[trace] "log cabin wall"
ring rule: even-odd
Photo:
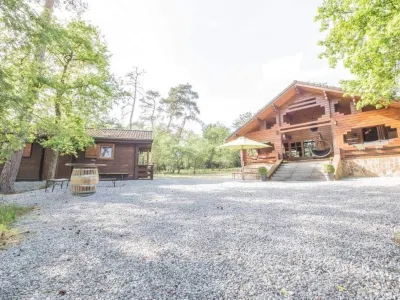
[[[334,134],[335,150],[336,154],[341,154],[342,159],[346,159],[366,157],[374,157],[384,155],[400,155],[400,109],[396,108],[388,108],[386,109],[375,110],[364,112],[358,111],[357,113],[349,115],[340,114],[336,114],[333,116],[334,122],[333,128]],[[355,146],[350,144],[344,140],[344,136],[353,130],[355,133],[359,128],[361,136],[361,129],[381,125],[397,130],[397,137],[393,137],[376,143],[363,143],[361,140],[360,143],[355,142]]]
[[[397,170],[393,165],[400,157],[400,112],[399,105],[385,109],[377,110],[369,108],[358,110],[353,99],[346,97],[342,97],[340,92],[319,90],[314,92],[303,88],[296,88],[296,92],[291,94],[283,100],[279,99],[262,114],[263,118],[258,115],[256,121],[250,123],[248,132],[241,129],[243,135],[253,140],[261,142],[270,142],[275,146],[269,153],[268,158],[275,160],[284,154],[283,143],[301,142],[307,140],[316,140],[321,133],[323,139],[331,143],[334,151],[331,155],[336,154],[341,156],[344,168],[344,173],[350,176],[355,173],[367,175],[374,174],[391,174]],[[362,138],[364,130],[369,127],[377,127],[378,135],[385,137],[380,141],[364,143]],[[344,136],[348,137],[351,133],[362,137],[358,145],[353,145],[345,140]],[[245,155],[245,165],[267,162],[259,159],[253,155]],[[265,120],[275,116],[276,122],[271,129],[266,129]],[[382,157],[386,157],[386,165],[387,170],[377,169],[378,162],[382,162]],[[319,129],[315,132],[310,130],[315,127]],[[285,136],[290,136],[290,140],[285,140]],[[368,162],[371,162],[371,166],[368,170]],[[258,122],[259,128],[255,128]]]
[[[294,96],[279,109],[280,113],[281,130],[298,128],[312,124],[316,122],[321,123],[330,121],[330,105],[325,96],[321,92],[320,94],[303,91],[299,89],[295,96]]]
[[[278,158],[278,155],[281,151],[282,144],[281,143],[281,137],[279,131],[279,125],[275,124],[269,129],[261,130],[250,132],[245,135],[246,137],[255,141],[262,142],[270,142],[274,148],[267,148],[268,156],[265,158],[259,159],[255,159],[248,155],[244,155],[244,159],[245,165],[253,164],[256,163],[271,164],[275,163]]]
[[[100,145],[103,144],[114,144],[114,155],[113,159],[103,159],[97,158],[95,163],[104,164],[108,165],[104,167],[99,167],[99,173],[125,173],[129,174],[125,179],[133,179],[134,171],[134,164],[135,150],[136,144],[131,143],[105,142],[96,141],[96,144]],[[78,163],[91,163],[94,158],[89,158],[85,157],[85,152],[79,152],[77,158],[73,158],[73,162]]]
[[[83,152],[79,152],[76,158],[70,155],[60,156],[59,157],[56,173],[56,178],[70,178],[72,168],[64,165],[67,163],[72,162],[91,163],[94,158],[96,162],[108,164],[107,166],[99,168],[100,173],[115,173],[119,174],[124,173],[129,175],[123,178],[130,179],[148,178],[153,179],[153,169],[149,161],[149,153],[152,147],[152,132],[139,130],[107,129],[88,129],[88,133],[95,139],[97,146]],[[48,178],[50,160],[52,153],[52,149],[44,149],[37,143],[27,144],[23,150],[23,156],[17,177],[17,180],[44,180]],[[138,159],[139,151],[146,152],[147,156],[145,161],[142,156],[140,167],[146,172],[139,170],[136,178],[134,172],[139,163]],[[100,154],[100,145],[104,151],[101,159]],[[0,165],[0,173],[4,166]]]
[[[43,148],[37,143],[29,144],[30,149],[30,155],[28,158],[24,150],[24,157],[22,157],[20,167],[17,176],[17,181],[36,181],[41,179],[41,173],[40,175],[41,168],[41,164],[43,152]],[[0,165],[0,173],[2,170],[4,165]]]

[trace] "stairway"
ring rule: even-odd
[[[285,162],[282,163],[272,176],[271,181],[324,181],[326,180],[322,171],[322,165],[328,163],[330,160],[313,160],[311,161]]]

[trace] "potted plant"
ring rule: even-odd
[[[265,167],[260,167],[258,170],[260,177],[260,178],[262,181],[266,181],[267,179],[267,168]]]
[[[335,170],[334,166],[330,163],[323,165],[323,172],[327,181],[332,181],[334,178],[334,174]]]

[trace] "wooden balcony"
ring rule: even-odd
[[[146,179],[153,180],[154,172],[154,166],[152,165],[137,165],[135,169],[134,179]]]

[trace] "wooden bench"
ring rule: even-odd
[[[67,188],[70,180],[66,178],[61,178],[59,179],[47,179],[45,185],[45,192],[48,192],[48,189],[51,185],[52,187],[52,192],[53,192],[56,185],[60,185],[61,190],[65,181],[67,184],[66,186]]]
[[[117,178],[99,178],[99,181],[112,181],[114,188],[117,180]]]
[[[118,180],[114,177],[120,177],[122,181],[123,179],[124,181],[124,176],[128,176],[130,174],[128,173],[113,172],[110,172],[106,173],[99,173],[100,178],[114,178],[114,180]],[[111,177],[108,176],[113,176]]]

